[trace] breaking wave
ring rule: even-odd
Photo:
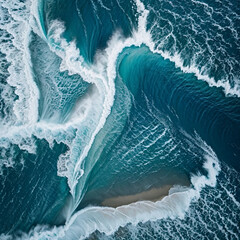
[[[98,239],[123,239],[170,238],[172,232],[179,238],[198,238],[203,233],[199,230],[204,226],[206,233],[217,238],[234,238],[238,236],[239,194],[236,189],[239,176],[240,135],[239,38],[239,25],[240,13],[234,8],[234,4],[230,1],[208,3],[190,0],[184,1],[183,5],[166,1],[127,1],[123,3],[116,1],[25,1],[2,1],[0,7],[0,59],[1,63],[0,102],[0,153],[1,201],[0,220],[2,239],[82,239],[94,237]],[[160,189],[167,185],[171,186],[169,192],[161,199],[150,200],[142,199],[115,207],[103,207],[104,200],[120,196],[133,195],[156,188]],[[210,213],[229,214],[228,224],[221,216],[214,230],[209,224]],[[200,212],[199,206],[209,209],[208,213]],[[197,224],[193,219],[196,215],[200,219]],[[3,216],[13,216],[5,221]],[[229,208],[232,203],[235,213]],[[188,234],[183,232],[189,228]],[[233,185],[229,179],[234,179]]]

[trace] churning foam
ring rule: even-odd
[[[33,79],[31,72],[31,66],[29,49],[28,47],[30,39],[29,38],[31,29],[28,22],[29,14],[28,10],[23,10],[24,6],[28,9],[29,2],[27,3],[18,2],[13,4],[12,1],[1,1],[1,6],[8,11],[9,15],[10,21],[2,22],[0,24],[1,29],[7,32],[12,38],[8,39],[8,40],[5,44],[1,44],[0,49],[6,56],[6,60],[11,64],[8,68],[9,76],[7,79],[7,83],[11,86],[15,88],[15,92],[18,97],[18,99],[14,101],[14,105],[13,109],[15,117],[12,124],[19,125],[37,122],[38,112],[38,98],[39,94],[38,89]],[[14,10],[18,7],[18,11]]]
[[[95,62],[91,65],[87,65],[82,57],[74,42],[69,43],[60,36],[65,30],[62,23],[58,21],[54,21],[51,26],[47,35],[42,31],[35,31],[47,41],[54,40],[49,45],[52,51],[62,58],[61,71],[67,71],[71,74],[79,74],[85,81],[94,85],[95,91],[78,102],[68,122],[63,124],[51,124],[44,122],[37,122],[37,118],[38,98],[39,94],[35,84],[31,76],[31,69],[29,66],[29,54],[27,48],[29,40],[25,40],[24,45],[24,65],[28,66],[24,74],[27,80],[27,86],[22,86],[15,82],[18,78],[14,74],[15,69],[9,70],[13,77],[9,78],[9,84],[18,88],[17,94],[20,96],[15,108],[16,116],[20,117],[22,109],[27,111],[22,102],[23,94],[23,88],[28,89],[28,95],[32,105],[28,108],[33,111],[33,115],[28,113],[23,116],[34,116],[30,119],[26,120],[27,125],[17,126],[13,126],[8,134],[7,138],[14,142],[17,134],[24,138],[30,137],[33,134],[40,138],[44,138],[51,142],[55,140],[58,142],[64,142],[70,147],[70,151],[60,157],[58,164],[59,176],[67,176],[72,195],[76,195],[75,188],[80,178],[84,173],[84,169],[81,169],[81,164],[88,154],[96,136],[104,125],[114,103],[115,87],[114,81],[116,77],[116,62],[119,55],[125,47],[147,45],[152,52],[160,54],[164,57],[172,61],[185,72],[193,72],[198,78],[208,82],[209,86],[223,87],[226,93],[240,96],[236,89],[232,89],[227,83],[217,83],[212,79],[200,73],[196,66],[188,67],[184,67],[179,55],[171,56],[166,53],[155,49],[155,45],[152,39],[150,31],[146,31],[146,26],[148,13],[143,4],[138,0],[136,2],[139,15],[137,30],[133,32],[132,37],[127,38],[123,38],[119,32],[115,33],[110,40],[106,49],[96,55]],[[40,230],[43,232],[39,234],[40,229],[37,227],[34,234],[29,238],[32,239],[49,236],[67,239],[76,236],[83,239],[96,230],[106,233],[108,235],[116,231],[120,226],[124,226],[128,223],[136,224],[143,222],[165,218],[174,218],[178,217],[183,218],[190,205],[191,201],[200,197],[200,193],[203,187],[208,186],[214,187],[216,183],[216,178],[220,170],[220,167],[216,156],[210,148],[205,145],[206,161],[203,165],[209,176],[197,175],[191,176],[192,188],[186,188],[176,186],[170,189],[168,196],[157,202],[142,201],[115,208],[101,207],[89,207],[82,210],[73,215],[67,224],[63,227],[55,228],[51,231]],[[80,129],[84,127],[92,129],[91,136],[87,139],[85,139],[87,143],[81,153],[74,153],[74,148],[79,147],[75,134],[69,141],[62,140],[60,132],[67,135],[75,129]],[[76,199],[72,211],[78,206],[80,199]],[[24,38],[27,39],[30,29],[24,28],[26,33]],[[72,170],[69,170],[69,162],[73,162],[71,166]],[[36,15],[36,8],[35,11],[35,20],[41,17]],[[88,121],[90,118],[94,123],[91,125]],[[40,20],[37,20],[38,26],[40,28]],[[9,61],[13,61],[8,53]],[[28,144],[22,147],[27,149]],[[12,63],[14,67],[20,60],[16,63]]]
[[[136,0],[137,10],[139,14],[138,25],[137,29],[133,32],[132,37],[127,38],[123,38],[119,32],[114,33],[110,40],[106,49],[96,54],[94,63],[91,65],[86,64],[74,42],[69,43],[62,38],[62,34],[65,30],[64,25],[58,21],[53,21],[47,34],[41,22],[41,17],[38,7],[43,3],[32,4],[31,11],[31,19],[32,29],[49,44],[50,49],[63,59],[62,60],[60,71],[67,71],[71,74],[79,74],[85,81],[94,85],[97,90],[94,94],[89,95],[75,106],[75,112],[67,123],[61,124],[56,124],[44,122],[37,122],[38,115],[37,111],[39,94],[35,83],[33,80],[29,61],[30,57],[29,51],[27,48],[29,41],[28,37],[31,29],[25,26],[28,22],[23,22],[25,27],[23,55],[24,70],[24,77],[27,81],[22,80],[20,86],[18,81],[19,77],[15,75],[15,68],[9,70],[11,74],[9,81],[10,85],[18,87],[16,92],[19,97],[15,104],[15,112],[19,119],[23,119],[23,112],[26,119],[25,123],[18,126],[10,127],[7,135],[4,139],[4,143],[8,140],[16,144],[16,135],[20,136],[19,139],[30,138],[33,134],[39,138],[45,138],[51,145],[54,141],[66,143],[70,147],[70,152],[59,159],[59,175],[66,176],[73,196],[78,195],[75,188],[84,171],[81,166],[83,161],[87,156],[96,136],[104,125],[114,103],[115,87],[114,81],[116,77],[116,62],[119,55],[125,47],[146,45],[153,53],[158,53],[175,62],[176,66],[180,66],[183,71],[194,72],[200,78],[201,76],[195,68],[188,69],[184,68],[179,58],[169,56],[165,53],[155,50],[155,45],[152,39],[150,31],[146,30],[148,11],[140,1]],[[78,133],[85,128],[91,132],[90,136],[74,135],[74,128]],[[81,151],[77,150],[80,139],[83,143]],[[62,138],[63,133],[70,136],[68,141]],[[204,78],[208,83],[214,85],[213,81],[206,77]],[[75,209],[81,199],[76,199]],[[22,61],[13,62],[13,67]],[[17,32],[18,36],[20,32],[18,28]],[[19,28],[23,26],[20,23]],[[12,61],[9,56],[9,61]],[[25,93],[27,88],[27,94]]]

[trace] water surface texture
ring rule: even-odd
[[[107,240],[144,239],[240,239],[240,33],[240,2],[235,0],[185,0],[179,1],[165,0],[0,0],[0,239],[58,240],[97,239]]]

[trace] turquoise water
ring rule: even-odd
[[[0,0],[0,59],[1,63],[0,86],[0,239],[238,239],[240,234],[239,172],[240,142],[240,72],[239,27],[240,17],[239,4],[234,1],[205,1],[185,0],[181,2],[169,1],[122,1],[86,0],[8,1]],[[155,202],[143,197],[136,202],[114,208],[110,206],[103,206],[104,200],[163,188],[170,185],[169,195]]]

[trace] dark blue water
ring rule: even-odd
[[[0,2],[0,117],[0,239],[238,239],[240,234],[240,194],[239,190],[240,126],[240,50],[239,45],[240,27],[240,4],[232,0],[216,1],[119,1],[89,0],[5,1]],[[130,196],[135,196],[135,200],[119,201]],[[158,196],[151,196],[151,191],[158,191]],[[112,199],[117,199],[118,204],[111,204]]]

